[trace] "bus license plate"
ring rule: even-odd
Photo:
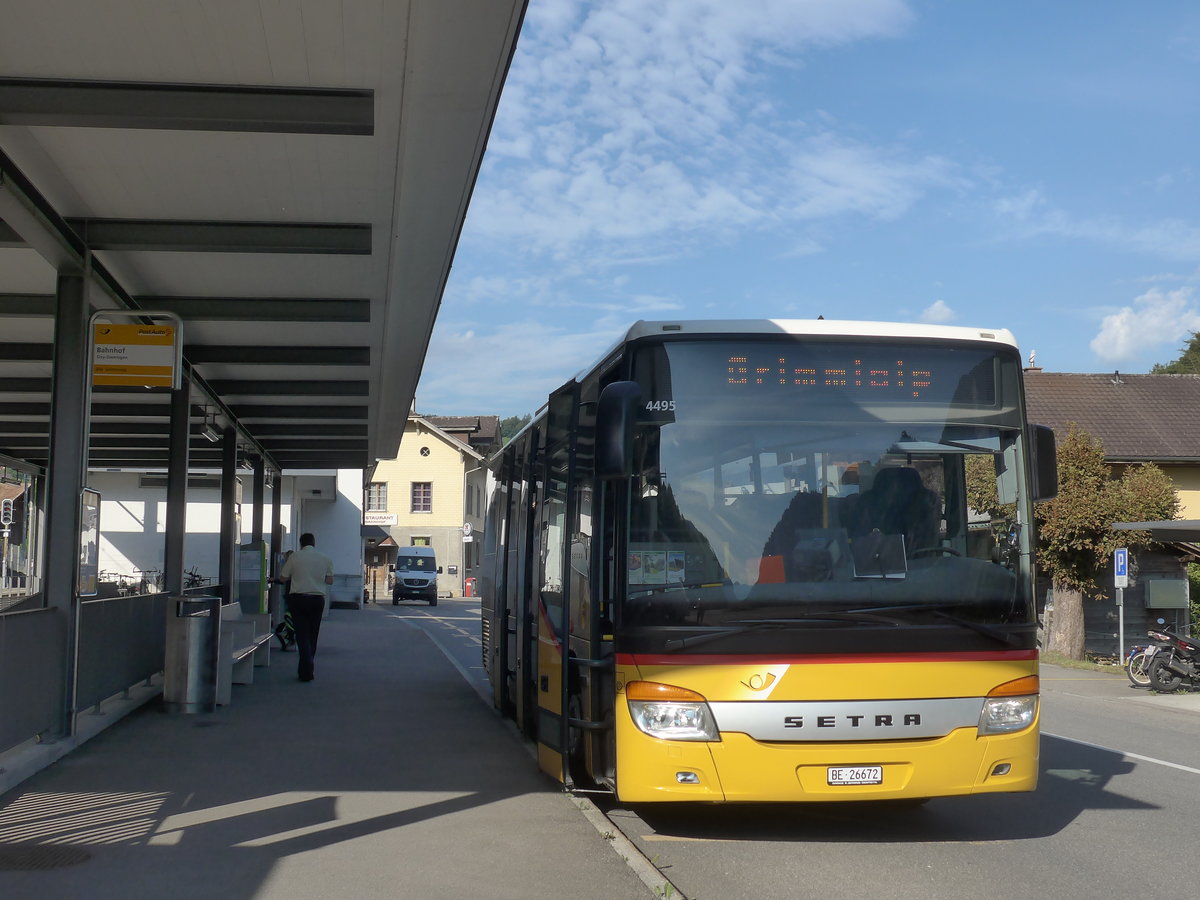
[[[829,767],[827,771],[827,783],[832,786],[843,785],[867,785],[882,784],[883,780],[882,766],[857,766],[853,767]]]

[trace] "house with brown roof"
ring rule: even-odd
[[[500,418],[496,416],[423,416],[427,421],[466,444],[486,459],[501,446]]]
[[[1052,427],[1061,442],[1072,423],[1100,441],[1115,478],[1129,465],[1153,462],[1173,481],[1180,502],[1179,517],[1200,520],[1200,374],[1054,373],[1031,367],[1024,372],[1028,420]],[[1177,627],[1188,622],[1188,586],[1185,563],[1200,559],[1200,545],[1184,542],[1159,544],[1159,549],[1137,553],[1131,561],[1131,585],[1123,591],[1126,644],[1143,642],[1146,628],[1160,617]],[[1118,613],[1112,603],[1086,606],[1087,649],[1107,656],[1114,652]],[[1111,573],[1099,579],[1112,592]]]
[[[1103,444],[1106,460],[1118,475],[1126,465],[1148,462],[1156,464],[1174,482],[1180,502],[1180,518],[1200,519],[1200,375],[1180,374],[1163,375],[1114,373],[1054,373],[1031,367],[1025,371],[1028,416],[1031,422],[1051,426],[1060,440],[1065,436],[1072,421]]]

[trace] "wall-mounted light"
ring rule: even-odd
[[[205,420],[201,432],[202,436],[211,442],[216,443],[222,439],[222,435],[220,431],[216,426],[215,421],[215,414],[213,422],[209,420],[207,410],[205,412]]]

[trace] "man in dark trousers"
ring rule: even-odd
[[[314,660],[325,602],[327,587],[333,583],[332,560],[316,550],[313,533],[305,533],[300,536],[300,549],[289,557],[282,567],[278,580],[288,584],[287,605],[292,617],[296,644],[299,654],[298,676],[300,681],[312,681],[314,677]]]

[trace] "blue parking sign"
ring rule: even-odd
[[[1123,588],[1128,586],[1128,548],[1117,548],[1114,552],[1114,586]]]

